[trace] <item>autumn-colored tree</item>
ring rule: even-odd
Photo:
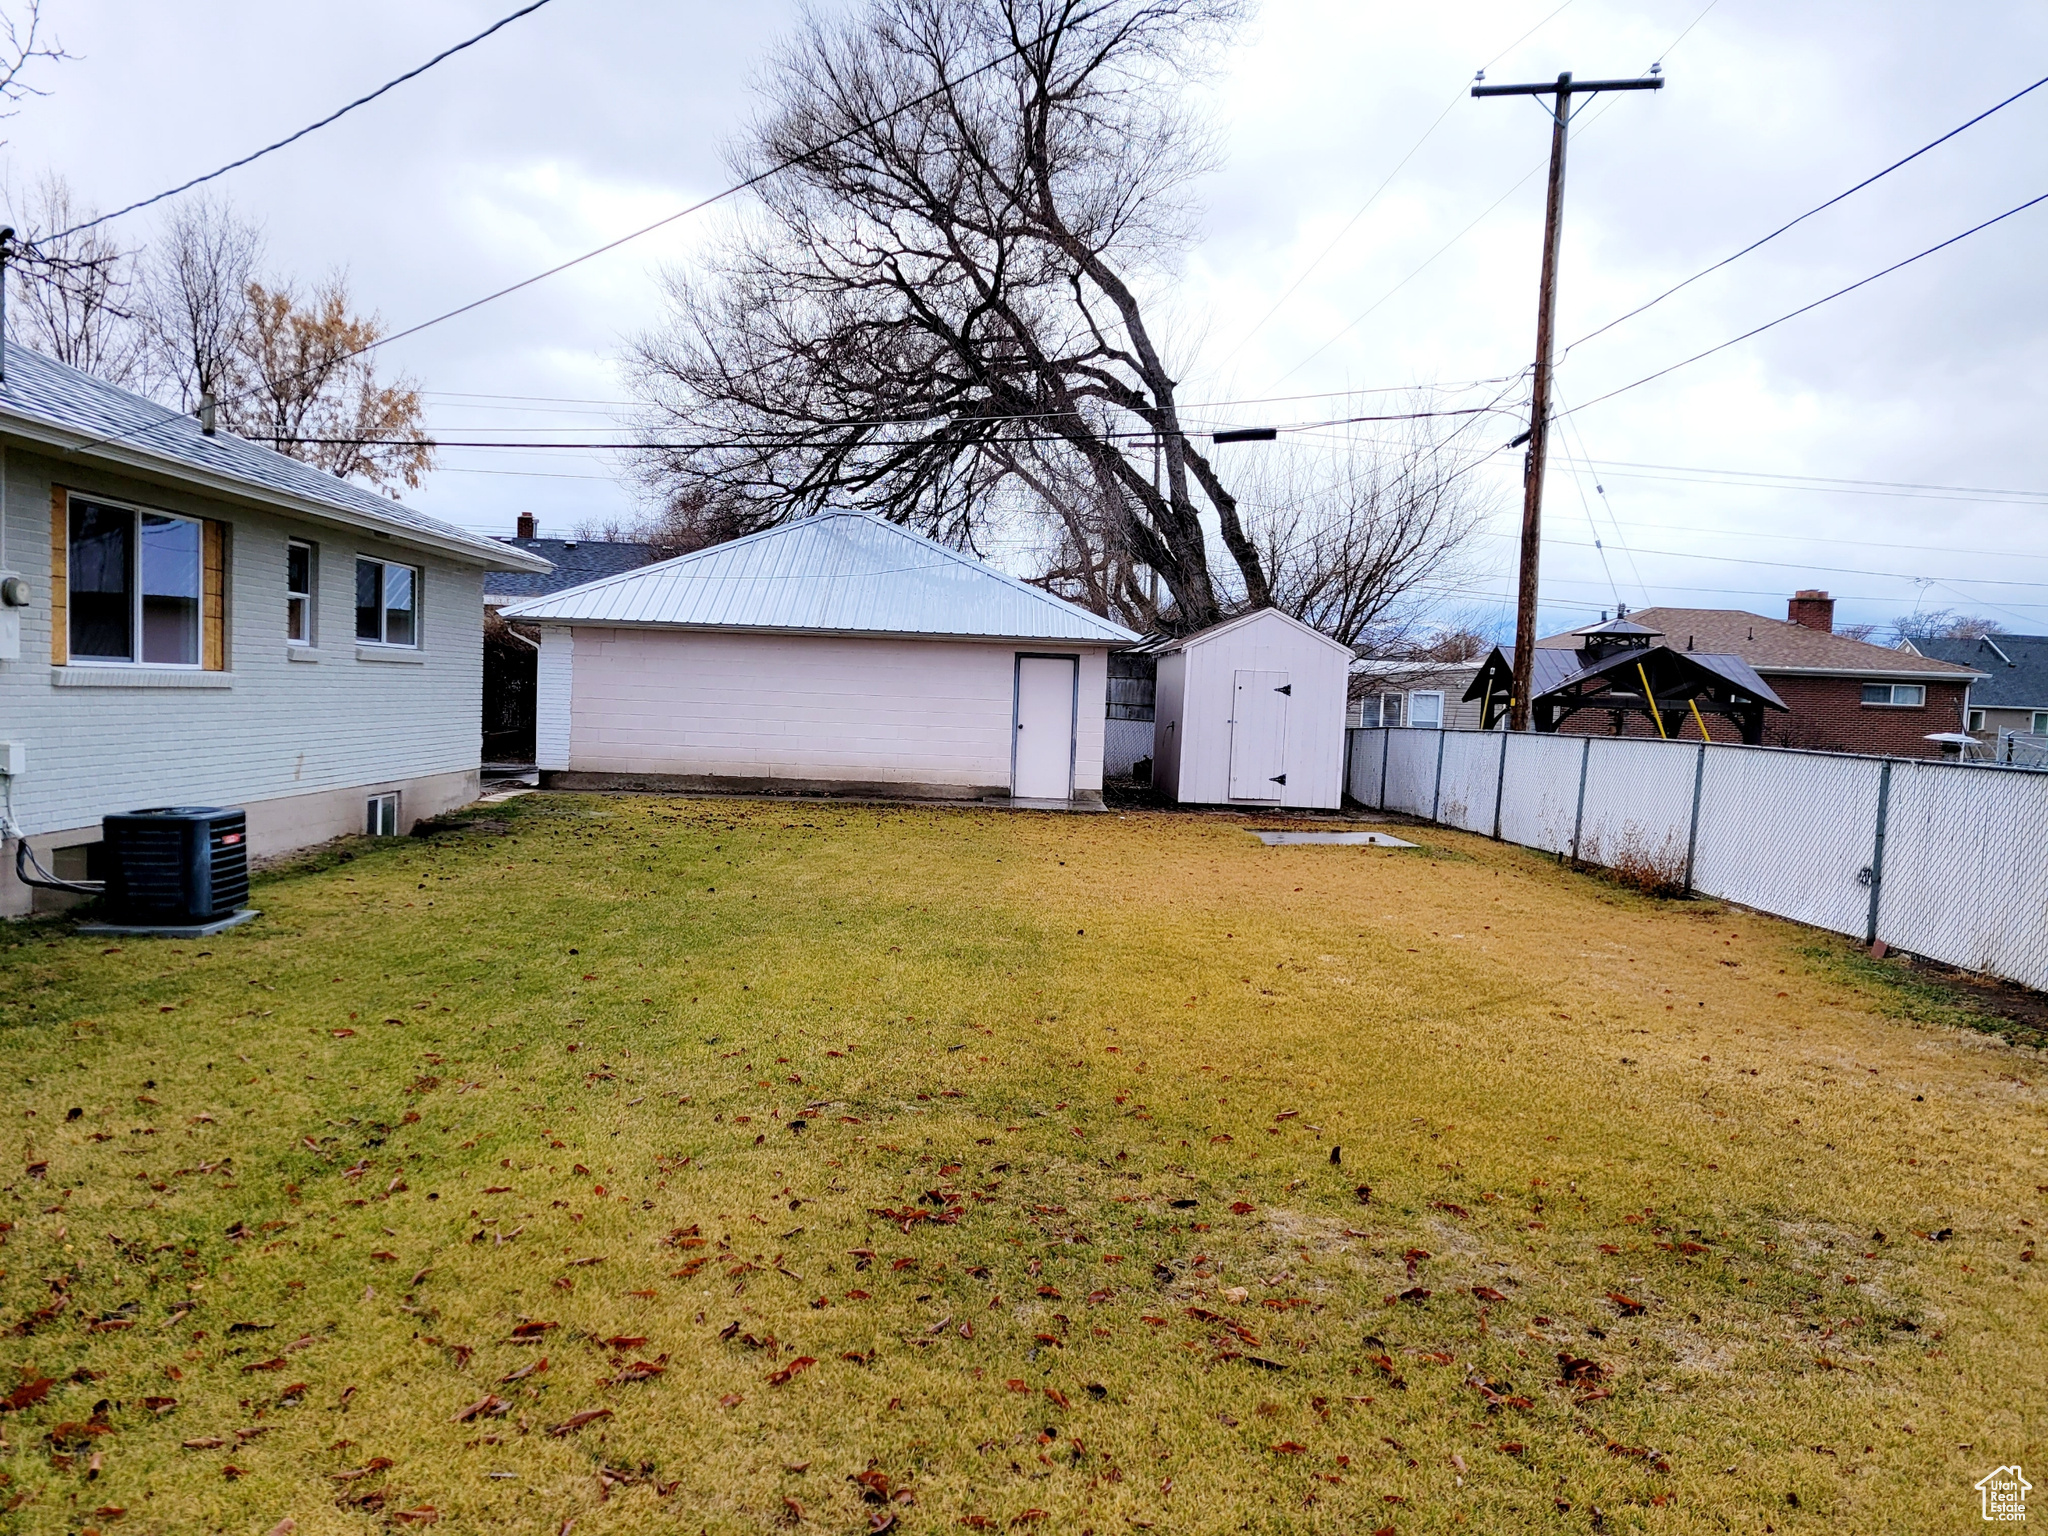
[[[345,280],[339,274],[329,277],[303,304],[290,285],[267,286],[254,280],[246,286],[246,320],[229,361],[229,386],[221,402],[224,424],[234,431],[342,476],[360,479],[388,491],[396,481],[414,489],[433,461],[433,446],[420,427],[421,401],[417,388],[404,376],[388,384],[378,380],[366,354],[382,333],[379,319],[351,314]]]

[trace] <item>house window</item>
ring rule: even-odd
[[[1968,712],[1968,719],[1967,730],[1971,732],[1982,732],[1985,728],[1985,712],[1980,709],[1973,709]]]
[[[1403,696],[1398,694],[1385,694],[1380,697],[1380,725],[1387,727],[1399,727],[1402,723],[1402,704]]]
[[[198,667],[201,662],[201,610],[206,540],[200,520],[76,499],[70,503],[67,559],[70,655],[73,660]]]
[[[2031,713],[2030,733],[2038,735],[2048,734],[2048,711],[2037,711]]]
[[[293,539],[287,544],[287,638],[290,645],[311,646],[314,642],[315,547],[309,542]]]
[[[417,605],[420,572],[414,567],[359,557],[356,564],[356,636],[360,642],[400,647],[417,647]]]
[[[368,797],[366,814],[366,835],[373,837],[393,837],[399,835],[399,792],[393,791]]]
[[[1921,685],[1867,683],[1862,686],[1861,702],[1867,706],[1907,707],[1914,708],[1923,707],[1925,702],[1925,687]]]
[[[1438,691],[1411,692],[1408,697],[1410,727],[1421,729],[1441,729],[1443,724],[1444,693]]]

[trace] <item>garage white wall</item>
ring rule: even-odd
[[[888,785],[980,794],[1009,792],[1015,658],[1019,651],[1080,656],[1075,785],[1077,793],[1101,793],[1107,648],[907,639],[580,627],[574,630],[566,765],[573,774]],[[551,631],[542,652],[541,735],[549,733],[548,659],[557,644]]]

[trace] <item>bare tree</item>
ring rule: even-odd
[[[238,356],[248,340],[251,323],[250,293],[263,246],[260,230],[238,218],[228,206],[203,197],[177,207],[148,259],[144,302],[150,370],[155,384],[187,411],[195,409],[204,395],[224,396]]]
[[[1005,490],[1051,466],[1063,485],[1087,488],[1085,547],[1159,572],[1180,628],[1213,623],[1231,601],[1260,607],[1276,597],[1266,562],[1222,476],[1183,430],[1172,356],[1147,307],[1193,234],[1189,184],[1214,158],[1188,88],[1245,10],[1236,0],[871,0],[846,20],[813,14],[770,71],[766,110],[734,157],[743,175],[758,176],[759,208],[711,254],[709,282],[670,272],[668,323],[638,341],[628,360],[651,427],[673,441],[647,464],[663,487],[712,486],[786,518],[829,504],[857,504],[970,548]],[[1161,489],[1123,447],[1141,433],[1164,442]],[[1213,574],[1203,518],[1214,526],[1234,571],[1224,582]]]
[[[12,105],[26,98],[48,94],[30,83],[27,72],[39,62],[56,63],[71,58],[55,39],[47,37],[43,31],[42,0],[29,0],[20,15],[0,9],[0,118],[13,116]]]
[[[1283,449],[1260,456],[1246,498],[1254,537],[1271,578],[1273,604],[1348,645],[1369,642],[1375,650],[1414,650],[1414,628],[1448,583],[1466,574],[1466,552],[1473,533],[1488,511],[1487,496],[1470,474],[1473,456],[1460,450],[1456,433],[1438,434],[1426,420],[1415,420],[1403,440],[1350,445],[1330,457]]]
[[[2005,632],[2001,623],[1986,617],[1964,614],[1952,609],[1940,609],[1899,616],[1893,620],[1891,628],[1899,642],[1933,639],[1976,639]]]
[[[10,266],[20,339],[35,349],[92,375],[126,385],[139,376],[144,353],[142,329],[133,310],[135,282],[134,257],[101,229],[76,229],[95,215],[79,205],[62,176],[47,172],[12,215],[21,231],[22,249]]]
[[[758,502],[724,493],[705,485],[692,483],[675,488],[657,509],[643,517],[589,520],[575,527],[576,536],[583,539],[640,543],[650,546],[658,559],[667,559],[758,532],[773,524],[774,518]]]

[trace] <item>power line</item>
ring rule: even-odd
[[[655,438],[625,441],[475,440],[430,441],[426,446],[443,448],[538,450],[667,451],[705,451],[729,447],[787,449],[829,446],[830,440],[813,437],[759,439],[736,436],[728,438],[680,443]],[[1452,410],[1363,415],[1271,429],[1277,432],[1305,431],[1362,423],[1503,414],[1495,405]],[[298,437],[283,435],[251,434],[245,441],[298,446],[370,446],[402,441],[386,437]],[[1103,440],[1149,439],[1157,434],[1149,428],[1093,434]],[[1002,438],[1005,443],[1068,442],[1070,437],[1057,434]],[[916,439],[871,442],[863,446],[878,448],[915,446]],[[844,425],[895,425],[912,423],[902,420]],[[1014,418],[968,418],[968,423],[985,420],[997,423]],[[1182,437],[1205,435],[1183,432]],[[1045,413],[1051,417],[1072,413]]]
[[[329,368],[449,321],[575,267],[748,190],[903,113],[944,96],[1052,36],[1055,31],[1070,29],[1096,14],[1090,11],[1066,17],[1033,39],[1015,44],[982,64],[848,128],[832,138],[809,147],[803,153],[778,160],[757,173],[662,218],[526,278],[396,332],[382,336],[328,361]],[[185,413],[173,413],[162,419],[89,441],[73,452],[104,445],[187,418]],[[535,0],[529,11],[549,0]]]
[[[1354,228],[1462,100],[1467,98],[1462,84],[1447,105],[1359,208],[1322,250],[1310,261],[1263,315],[1259,318],[1217,366],[1220,371],[1240,352]],[[1532,37],[1576,0],[1565,0],[1556,9],[1482,66],[1480,74]]]
[[[1771,329],[1919,261],[2048,200],[2048,193],[2044,193],[1954,236],[1810,303],[1649,375],[1589,400],[1565,414],[1574,414],[1647,384]]]
[[[173,197],[251,163],[329,125],[405,83],[421,75],[447,59],[485,40],[501,29],[548,4],[551,0],[533,0],[527,5],[507,15],[475,35],[442,51],[422,64],[292,134],[228,164],[152,196],[73,226],[48,239],[51,243]]]
[[[1854,567],[1834,567],[1802,561],[1791,561],[1655,549],[1643,549],[1639,552],[1648,556],[1808,571],[1826,574],[1845,574],[1903,580],[1931,579],[1979,585],[2048,590],[2048,582],[1994,578],[1947,577],[1929,578],[1919,574]],[[1593,547],[1589,542],[1545,536],[1544,545],[1587,548]],[[1504,540],[1518,538],[1519,534],[1489,530],[1479,530],[1482,537]]]
[[[1566,352],[1641,314],[1685,288],[1761,247],[1800,224],[1880,180],[2048,83],[2048,75],[2035,82],[1853,186],[1800,215],[1745,247],[1701,270],[1634,309],[1610,321],[1567,346]]]

